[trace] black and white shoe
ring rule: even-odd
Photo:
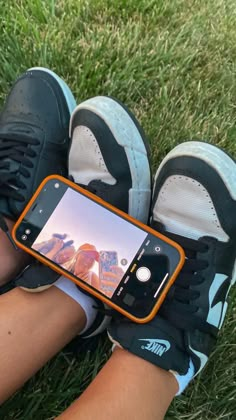
[[[180,244],[184,248],[186,255],[185,265],[156,316],[150,323],[139,326],[126,321],[114,320],[108,330],[113,342],[164,369],[184,375],[188,372],[190,360],[192,360],[195,375],[204,367],[216,342],[217,335],[223,323],[227,309],[227,299],[230,288],[236,280],[236,162],[219,148],[203,142],[186,142],[175,147],[162,162],[155,177],[152,210],[152,226]]]
[[[68,152],[70,144],[69,137],[69,122],[71,113],[77,104],[67,84],[53,72],[45,68],[36,67],[28,70],[16,80],[7,98],[3,109],[0,115],[0,214],[15,220],[22,211],[41,181],[50,174],[59,174],[67,176],[68,172],[67,164],[68,160]],[[4,225],[2,221],[0,226],[4,229]]]
[[[148,221],[151,195],[151,176],[149,160],[149,148],[142,129],[132,113],[121,103],[110,97],[97,96],[82,103],[73,111],[70,124],[70,134],[72,141],[69,157],[69,173],[77,184],[86,186],[101,198],[145,223]]]
[[[111,97],[98,96],[87,100],[78,105],[72,115],[70,123],[70,134],[72,141],[69,156],[69,174],[76,183],[89,189],[98,196],[113,205],[145,223],[147,222],[150,214],[151,186],[152,181],[149,157],[149,147],[143,130],[134,116],[122,103]],[[83,338],[90,338],[105,330],[110,321],[110,316],[104,315],[105,304],[97,300],[98,309],[98,316],[89,331],[84,332]]]

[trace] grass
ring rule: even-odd
[[[127,104],[140,120],[150,140],[154,170],[168,151],[181,141],[189,139],[203,139],[222,147],[236,158],[236,76],[236,9],[234,0],[91,0],[20,0],[16,2],[0,0],[1,23],[0,32],[0,54],[1,58],[0,75],[1,84],[0,101],[3,101],[14,79],[26,68],[37,65],[50,67],[65,79],[72,89],[78,101],[100,94],[113,95]],[[78,362],[61,353],[46,366],[0,409],[0,419],[48,420],[53,418],[66,408],[74,398],[79,395],[101,367],[107,357],[109,345],[101,339],[97,352],[87,355]],[[236,419],[236,379],[235,350],[236,346],[235,311],[236,294],[234,293],[224,330],[219,338],[218,345],[207,367],[181,398],[175,399],[168,412],[166,419],[199,420]]]

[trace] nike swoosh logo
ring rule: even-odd
[[[208,314],[207,319],[206,321],[210,324],[218,328],[222,325],[226,312],[227,306],[225,306],[225,302],[221,301],[212,306],[212,304],[219,290],[222,286],[224,282],[228,279],[228,276],[221,274],[217,273],[211,285],[209,292],[209,310]]]
[[[194,376],[200,372],[204,367],[208,360],[208,357],[204,354],[192,348],[190,344],[189,345],[189,349],[199,358],[200,362],[200,369],[196,372]]]

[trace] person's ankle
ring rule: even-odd
[[[47,313],[51,323],[55,323],[55,328],[63,329],[63,325],[66,326],[68,335],[68,342],[78,335],[86,327],[86,314],[81,305],[69,296],[55,286],[54,286],[39,293],[30,293],[18,287],[15,288],[1,297],[1,307],[3,304],[7,305],[14,300],[21,302],[23,308],[27,309],[30,305],[34,305],[39,308],[38,312],[39,322],[43,315],[43,314]]]
[[[176,372],[177,371],[171,370],[167,370],[157,365],[154,365],[158,376],[162,376],[163,379],[170,380],[170,384],[175,385],[175,392],[174,396],[180,396],[193,378],[195,373],[194,364],[193,366],[192,358],[188,357],[189,362],[188,363],[188,368],[185,374],[181,375]],[[133,353],[120,347],[118,344],[114,343],[112,349],[114,353],[120,351],[122,356],[124,353],[131,356],[131,360],[136,362],[139,366],[142,361],[144,368],[150,369],[153,365],[152,363]],[[177,384],[177,389],[176,387]]]
[[[21,250],[15,250],[9,240],[5,233],[0,229],[0,247],[1,251],[0,258],[0,286],[5,284],[12,279],[28,264],[30,260],[30,256]],[[15,223],[8,219],[5,219],[10,231]]]
[[[127,363],[127,368],[130,372],[135,371],[137,375],[142,372],[146,375],[151,375],[154,381],[156,379],[159,384],[160,379],[164,388],[169,390],[169,392],[173,397],[178,394],[179,390],[178,382],[176,378],[172,373],[165,370],[157,366],[155,366],[151,363],[145,360],[126,350],[116,346],[113,352],[113,357],[116,357],[120,359],[122,363]]]

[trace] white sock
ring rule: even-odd
[[[195,373],[194,366],[191,358],[190,357],[189,363],[189,367],[188,372],[184,375],[180,375],[172,371],[171,373],[174,374],[179,386],[179,389],[177,393],[176,392],[176,396],[180,395],[185,389],[189,383],[193,378]]]
[[[78,289],[78,287],[71,281],[62,275],[54,284],[56,287],[72,298],[81,306],[85,313],[86,317],[86,324],[84,328],[80,333],[79,335],[80,335],[86,331],[93,323],[97,315],[97,311],[98,310],[93,307],[97,305],[96,304],[93,298],[87,295]]]

